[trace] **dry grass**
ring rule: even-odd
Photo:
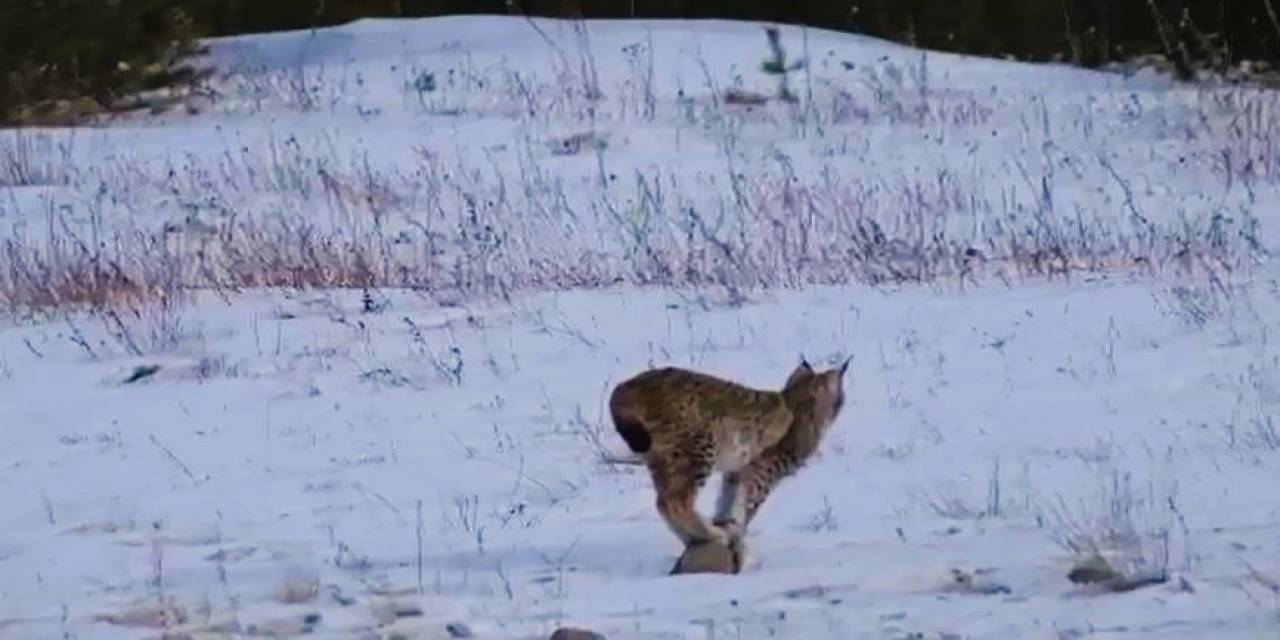
[[[0,246],[0,301],[7,309],[130,308],[160,302],[171,306],[188,291],[257,288],[405,288],[445,301],[507,297],[522,291],[604,287],[623,284],[714,289],[721,298],[740,302],[754,290],[812,284],[971,283],[984,279],[1017,280],[1102,272],[1222,278],[1248,268],[1267,253],[1253,204],[1280,186],[1280,128],[1274,94],[1243,89],[1206,91],[1181,108],[1192,115],[1183,130],[1165,133],[1190,157],[1207,158],[1226,195],[1211,207],[1190,203],[1156,217],[1148,214],[1172,200],[1151,200],[1150,184],[1162,174],[1125,175],[1112,157],[1027,152],[1002,166],[865,176],[848,166],[847,138],[836,152],[837,125],[873,123],[946,135],[997,126],[992,117],[1022,107],[1021,125],[999,124],[1044,149],[1055,148],[1053,135],[1097,136],[1092,120],[1053,126],[1042,99],[990,98],[992,103],[932,88],[925,55],[916,64],[859,69],[860,94],[820,85],[797,104],[740,113],[724,103],[709,70],[705,89],[712,100],[658,101],[644,47],[635,49],[633,74],[620,86],[598,87],[588,47],[562,51],[555,82],[464,63],[455,74],[437,74],[433,90],[407,89],[409,102],[446,100],[471,114],[518,118],[531,132],[568,117],[597,125],[659,120],[700,131],[721,151],[723,166],[694,173],[684,166],[615,170],[607,148],[593,145],[599,185],[571,188],[550,164],[547,140],[528,134],[500,159],[484,151],[418,151],[417,158],[391,170],[326,134],[280,139],[207,157],[191,154],[160,166],[118,155],[101,166],[78,165],[77,135],[20,131],[0,134],[0,186],[54,185],[70,204],[46,206],[47,233],[15,233]],[[307,75],[300,69],[260,86],[221,84],[258,110],[293,100],[302,111],[322,110],[350,79]],[[813,141],[813,147],[749,147],[742,134],[749,124],[784,142]],[[162,221],[137,219],[139,208]]]
[[[719,288],[739,292],[810,284],[971,282],[994,277],[1008,281],[1094,272],[1223,276],[1254,261],[1258,240],[1242,233],[1228,237],[1216,226],[1182,227],[1107,222],[1100,217],[1086,223],[1045,210],[1007,212],[977,234],[963,230],[956,222],[968,216],[979,185],[949,184],[945,179],[906,185],[888,199],[875,184],[805,184],[793,176],[762,176],[735,202],[732,194],[721,197],[721,211],[712,220],[689,200],[656,198],[645,194],[662,177],[637,177],[638,205],[627,211],[617,207],[602,221],[608,242],[595,248],[585,230],[583,240],[545,241],[564,228],[551,220],[581,215],[576,211],[532,210],[527,203],[505,203],[485,191],[482,177],[471,193],[431,194],[431,198],[488,203],[463,220],[419,221],[415,205],[387,206],[368,196],[341,196],[342,191],[302,182],[293,187],[300,202],[321,200],[329,192],[332,217],[357,223],[317,224],[298,214],[226,215],[203,228],[115,232],[107,242],[85,242],[67,225],[54,225],[44,240],[10,239],[0,245],[0,300],[7,308],[122,307],[175,299],[185,290],[263,288],[410,288],[444,299],[505,298],[519,291],[633,285]],[[329,177],[330,184],[362,184],[355,177]],[[409,220],[402,228],[362,221]],[[551,191],[552,201],[568,204],[568,199]]]

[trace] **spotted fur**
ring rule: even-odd
[[[650,472],[656,495],[657,509],[671,530],[688,546],[711,542],[723,543],[740,552],[746,528],[776,484],[800,469],[816,451],[824,434],[835,421],[844,405],[843,378],[849,363],[819,373],[803,360],[779,391],[754,389],[703,373],[670,367],[645,371],[617,385],[610,397],[610,410],[616,430],[632,451],[640,455]],[[696,497],[714,469],[724,474],[714,522],[708,522],[695,510]]]

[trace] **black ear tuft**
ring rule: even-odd
[[[852,359],[852,356],[850,356],[839,366],[839,373],[842,378],[847,370]]]
[[[811,374],[813,371],[812,367],[802,353],[800,359],[799,369]]]

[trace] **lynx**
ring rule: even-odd
[[[617,432],[649,469],[657,497],[656,508],[670,528],[688,548],[711,542],[721,543],[733,550],[740,570],[745,530],[775,485],[801,468],[817,449],[822,437],[836,419],[844,403],[843,379],[850,360],[831,370],[816,372],[804,358],[779,391],[758,390],[702,373],[671,367],[648,370],[618,384],[610,396],[610,410]],[[696,510],[695,500],[714,468],[724,475],[714,518],[709,524]]]

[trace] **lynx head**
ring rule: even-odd
[[[823,371],[815,371],[803,357],[800,363],[787,379],[783,392],[786,401],[793,411],[804,414],[820,431],[825,431],[837,418],[845,402],[843,379],[851,360],[847,359],[839,366]]]

